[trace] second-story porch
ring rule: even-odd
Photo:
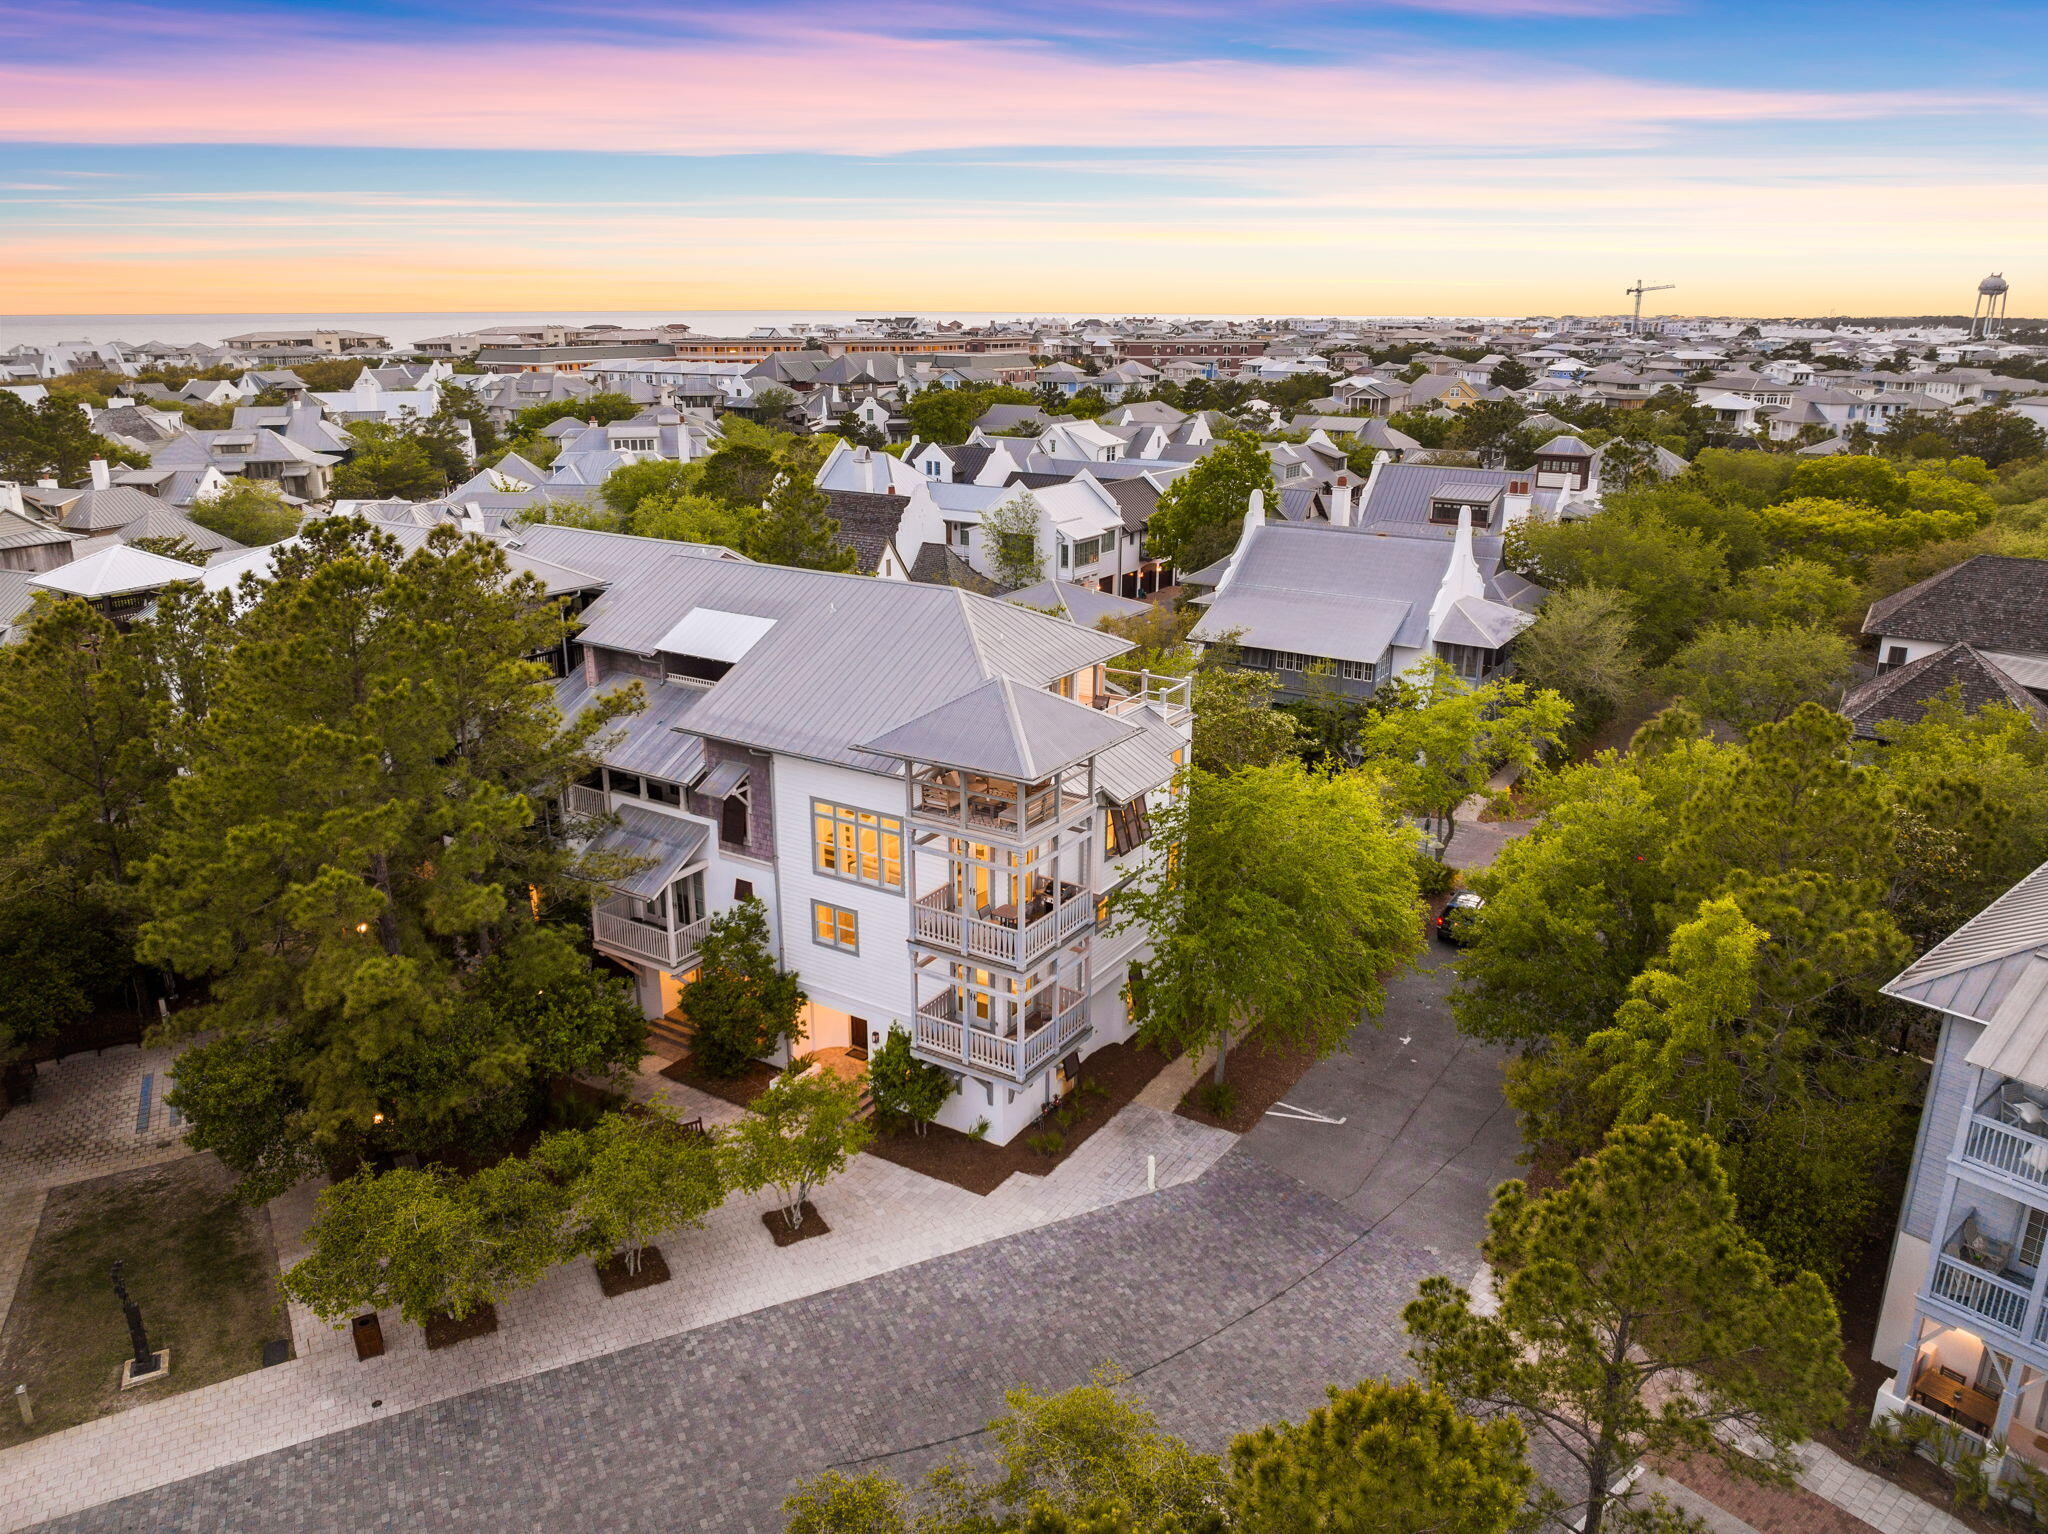
[[[691,967],[710,921],[705,885],[705,855],[711,829],[699,820],[628,805],[611,811],[612,824],[601,830],[588,847],[608,890],[593,905],[592,936],[597,947],[613,956],[675,974]]]

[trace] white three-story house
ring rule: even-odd
[[[964,590],[704,557],[675,545],[560,527],[532,527],[520,541],[527,555],[606,576],[606,590],[586,607],[559,696],[566,714],[635,679],[648,706],[621,726],[597,779],[574,792],[572,811],[612,816],[603,845],[641,860],[594,908],[595,946],[633,972],[656,1038],[679,1042],[700,942],[711,918],[741,898],[765,903],[779,956],[808,992],[798,1052],[843,1051],[862,1059],[894,1028],[957,1081],[938,1122],[1003,1143],[1031,1124],[1088,1052],[1131,1035],[1123,991],[1145,935],[1098,931],[1103,898],[1150,857],[1150,819],[1186,757],[1191,719],[1187,682],[1115,669],[1126,641]]]

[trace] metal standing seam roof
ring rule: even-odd
[[[202,568],[126,545],[112,545],[48,571],[34,573],[30,583],[41,588],[84,598],[110,597],[157,589],[175,582],[200,580]]]
[[[601,753],[607,766],[688,787],[704,774],[707,752],[702,738],[684,728],[688,713],[704,695],[704,687],[641,679],[647,705],[642,711],[619,720],[609,727],[610,744]],[[556,703],[565,719],[573,719],[595,698],[620,691],[632,678],[606,677],[594,689],[586,685],[580,671],[556,683]]]
[[[1413,601],[1241,586],[1235,581],[1212,600],[1189,637],[1198,642],[1214,642],[1236,633],[1241,644],[1328,659],[1374,663],[1392,646],[1415,648],[1422,643],[1427,613]]]
[[[1533,615],[1524,613],[1512,607],[1477,597],[1463,597],[1454,603],[1440,625],[1435,637],[1440,641],[1492,649],[1500,648],[1534,621]]]
[[[688,867],[700,860],[709,839],[709,829],[699,821],[630,805],[615,809],[618,824],[608,828],[593,840],[589,851],[650,860],[636,872],[606,882],[609,888],[642,899],[653,900]]]
[[[1173,754],[1187,746],[1186,738],[1169,726],[1157,711],[1148,706],[1121,716],[1139,726],[1139,732],[1098,755],[1095,766],[1097,789],[1118,803],[1127,803],[1146,791],[1166,785],[1179,769]]]
[[[1988,1024],[2036,953],[2048,952],[2048,864],[2043,864],[1880,989],[1887,995]]]
[[[729,797],[749,778],[751,771],[750,765],[744,761],[728,759],[715,764],[696,786],[696,791],[710,798],[723,799]]]
[[[1140,726],[1044,690],[999,677],[970,692],[933,708],[862,744],[862,748],[874,754],[978,772],[1016,781],[1037,782],[1140,733]]]
[[[901,771],[898,761],[863,750],[859,744],[1001,676],[1037,689],[1131,648],[1129,642],[960,589],[777,566],[699,558],[671,558],[618,581],[586,611],[581,638],[587,645],[647,655],[682,615],[699,606],[777,620],[774,627],[706,692],[693,711],[689,727],[707,737],[891,775]]]

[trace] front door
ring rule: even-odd
[[[868,1060],[868,1025],[865,1019],[855,1017],[850,1020],[850,1038],[848,1052],[850,1058],[858,1060]]]

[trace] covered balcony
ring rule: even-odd
[[[617,823],[594,840],[589,850],[610,893],[596,902],[593,909],[593,940],[598,948],[618,958],[672,973],[691,968],[710,919],[704,888],[704,853],[711,832],[702,822],[635,806],[623,806],[614,812]]]
[[[1976,1106],[1964,1135],[1963,1159],[2035,1187],[2048,1189],[2048,1093],[2015,1080],[2006,1080],[1993,1087]]]
[[[916,941],[930,946],[1009,968],[1023,968],[1037,961],[1094,921],[1094,899],[1078,885],[1062,881],[1038,890],[1020,907],[1015,901],[991,904],[979,902],[972,890],[944,886],[918,899],[914,908]]]
[[[1956,1221],[1949,1238],[1935,1255],[1928,1277],[1928,1293],[2003,1333],[2038,1342],[2047,1334],[2038,1295],[2042,1246],[2048,1235],[2048,1215],[2000,1200],[1989,1200],[1981,1207],[1967,1208]]]
[[[1077,768],[1033,784],[945,768],[919,768],[912,777],[910,813],[914,819],[951,830],[1016,839],[1028,833],[1046,830],[1090,807],[1086,770]]]
[[[1023,1082],[1065,1053],[1088,1032],[1087,992],[1083,986],[1049,982],[1021,999],[995,996],[971,983],[955,984],[921,1004],[915,1022],[914,1044],[919,1053],[941,1062],[954,1062]]]

